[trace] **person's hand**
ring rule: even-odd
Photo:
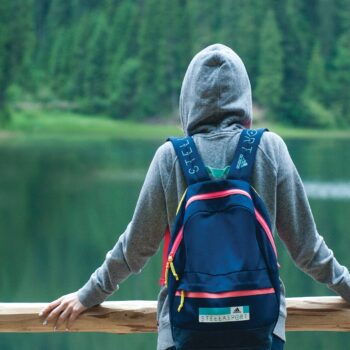
[[[52,325],[55,331],[59,329],[63,324],[66,324],[65,329],[69,330],[72,325],[77,318],[81,313],[88,308],[81,304],[76,293],[77,292],[65,295],[54,301],[49,304],[38,315],[44,319],[43,325]]]

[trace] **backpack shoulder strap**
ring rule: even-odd
[[[227,178],[232,179],[237,179],[244,180],[248,182],[251,180],[252,172],[257,150],[262,136],[264,132],[269,129],[263,128],[261,129],[246,129],[242,130],[232,164],[229,171]]]
[[[168,138],[168,141],[171,141],[177,156],[179,160],[182,171],[188,185],[198,182],[210,180],[208,173],[201,158],[199,154],[196,146],[192,137],[188,137],[180,138],[173,138],[175,137]]]

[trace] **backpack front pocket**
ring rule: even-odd
[[[246,328],[254,328],[267,325],[276,320],[276,313],[278,313],[278,304],[274,287],[265,288],[248,290],[236,290],[217,293],[207,292],[198,292],[188,291],[181,289],[176,292],[172,308],[172,316],[177,327],[191,328],[195,325],[194,329],[204,329],[209,328],[205,325],[210,324],[210,330],[215,323],[220,324],[220,328],[222,327],[221,323],[225,323],[229,324],[234,322],[249,321],[241,327]]]

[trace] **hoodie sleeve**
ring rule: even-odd
[[[286,246],[292,258],[298,267],[317,281],[325,284],[334,291],[350,303],[350,276],[347,268],[339,264],[332,251],[326,244],[322,236],[318,233],[303,184],[290,156],[285,144],[281,139],[279,150],[279,157],[277,195],[277,216],[276,225],[279,235]]]
[[[118,284],[127,278],[130,274],[140,272],[150,257],[154,255],[158,249],[163,237],[167,224],[167,216],[164,189],[160,172],[160,162],[162,151],[162,146],[156,153],[149,168],[139,196],[132,220],[127,227],[125,231],[119,238],[113,249],[108,252],[103,263],[91,276],[87,282],[78,292],[78,297],[80,301],[84,306],[89,307],[99,304],[105,300],[108,296],[118,289]]]

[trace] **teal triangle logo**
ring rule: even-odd
[[[239,157],[237,164],[236,169],[240,169],[244,167],[248,166],[248,164],[246,160],[243,155],[244,154],[240,154]]]

